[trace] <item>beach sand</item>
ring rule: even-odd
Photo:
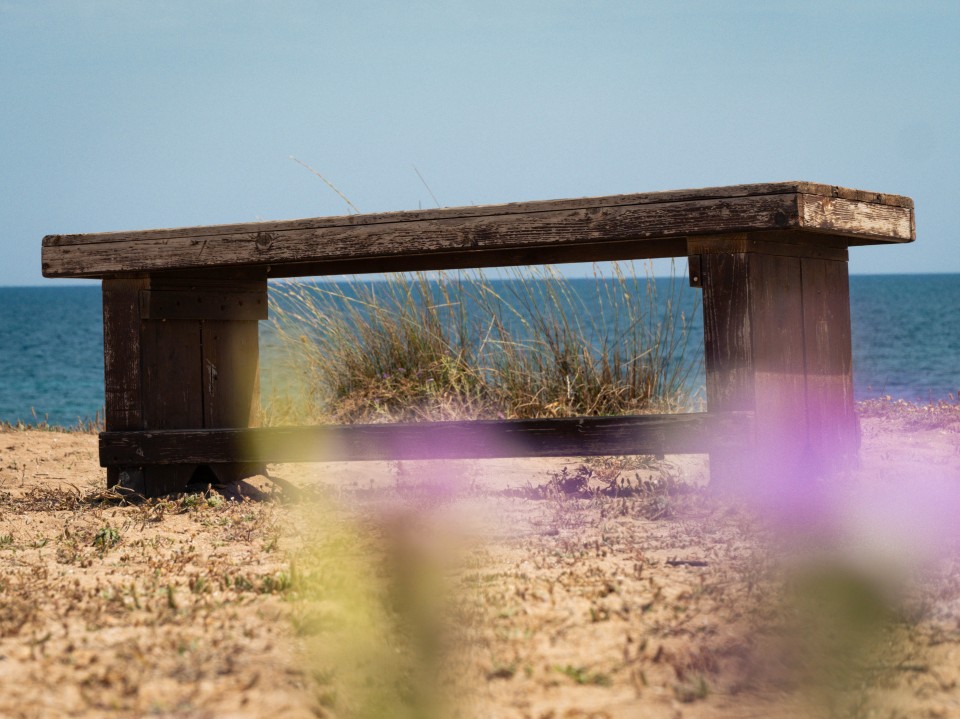
[[[502,460],[437,463],[342,463],[272,466],[268,478],[255,478],[224,495],[215,492],[136,503],[106,492],[93,434],[7,429],[0,436],[0,717],[106,716],[249,717],[369,716],[600,717],[899,716],[960,717],[960,587],[953,522],[960,494],[960,426],[954,414],[890,407],[863,419],[862,467],[837,478],[819,500],[798,508],[738,505],[686,487],[704,482],[707,463],[700,457],[668,457],[663,461]],[[619,482],[620,496],[602,492]]]

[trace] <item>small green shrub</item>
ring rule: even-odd
[[[93,541],[93,545],[102,551],[112,548],[121,541],[121,536],[117,530],[109,526],[106,526],[97,531]]]

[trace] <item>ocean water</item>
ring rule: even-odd
[[[0,421],[31,423],[40,420],[67,426],[94,418],[103,406],[102,328],[99,286],[57,286],[53,284],[40,288],[0,288]],[[887,395],[910,400],[945,399],[960,392],[960,274],[945,275],[851,276],[851,304],[855,393],[858,399]],[[689,319],[698,302],[698,291],[677,280],[675,301]],[[596,285],[593,279],[573,280],[573,288],[583,301],[578,312],[590,315],[590,303],[595,301]],[[269,354],[272,341],[271,326],[260,323],[265,355]],[[690,327],[691,337],[700,338],[703,327],[697,312]],[[660,300],[672,294],[665,280],[657,280]],[[690,341],[687,352],[703,352],[698,341]],[[702,375],[690,379],[691,388],[703,383]],[[498,289],[506,293],[510,290],[505,284]]]

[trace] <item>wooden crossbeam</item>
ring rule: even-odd
[[[447,459],[472,458],[597,456],[682,453],[700,453],[750,444],[753,412],[731,412],[519,420],[436,422],[267,428],[121,431],[105,432],[100,435],[100,460],[102,466],[132,466],[178,464],[210,464],[236,462],[252,464],[315,461]]]

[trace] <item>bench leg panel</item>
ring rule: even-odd
[[[105,422],[107,431],[167,429],[242,428],[259,426],[259,380],[258,321],[249,319],[249,298],[256,295],[266,305],[266,281],[235,281],[231,290],[224,290],[223,283],[149,278],[138,280],[105,280],[103,284],[105,375]],[[108,486],[122,485],[151,497],[183,491],[195,477],[225,483],[263,472],[263,466],[237,463],[209,465],[214,477],[198,475],[196,464],[108,468]],[[229,297],[244,297],[248,307],[236,310],[243,319],[229,319]],[[148,293],[161,289],[164,303],[157,303]],[[210,302],[219,291],[224,295],[225,302]],[[205,302],[196,310],[198,296]],[[205,318],[203,313],[211,313],[216,319]]]
[[[795,485],[855,464],[860,435],[853,404],[848,278],[846,261],[804,256],[802,244],[792,255],[740,251],[743,241],[737,240],[725,251],[715,240],[709,252],[701,254],[699,277],[703,291],[707,396],[709,411],[755,411],[754,451],[748,455],[717,452],[711,455],[711,479],[720,486]]]

